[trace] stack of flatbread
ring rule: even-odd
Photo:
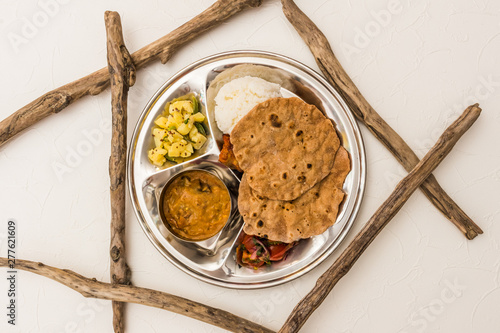
[[[236,158],[244,174],[240,185],[238,202],[239,210],[245,221],[244,229],[245,233],[287,243],[320,234],[334,224],[341,204],[345,195],[342,189],[344,181],[350,170],[350,161],[348,152],[343,148],[331,120],[327,119],[319,109],[296,98],[273,98],[255,106],[243,119],[239,121],[231,133],[231,140]]]

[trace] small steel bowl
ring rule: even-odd
[[[171,179],[166,183],[161,191],[160,198],[158,201],[158,209],[162,220],[165,226],[170,232],[170,233],[180,241],[192,243],[196,243],[200,246],[205,248],[210,244],[216,243],[221,234],[223,229],[227,225],[230,220],[231,214],[234,205],[231,198],[232,198],[224,180],[219,177],[216,172],[210,171],[206,169],[195,167],[186,169],[171,177]],[[228,194],[230,203],[229,212],[230,212],[226,221],[214,235],[203,239],[197,240],[193,240],[182,236],[177,233],[172,227],[165,216],[163,206],[164,201],[164,197],[167,193],[167,189],[172,182],[177,178],[188,172],[192,171],[200,171],[205,172],[215,177],[220,180],[226,190]]]

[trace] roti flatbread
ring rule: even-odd
[[[257,194],[249,185],[244,176],[239,189],[239,197],[238,202],[239,210],[244,219],[244,232],[250,235],[255,235],[273,240],[287,243],[321,234],[335,223],[340,206],[345,196],[342,189],[345,178],[350,171],[350,160],[348,152],[341,146],[336,156],[334,165],[329,175],[294,201],[271,200]]]
[[[231,133],[231,140],[236,158],[241,168],[245,173],[244,177],[249,186],[259,195],[270,199],[290,201],[296,199],[326,177],[331,171],[340,142],[331,120],[327,119],[318,108],[295,98],[273,98],[259,104],[237,123]]]

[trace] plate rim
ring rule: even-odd
[[[156,249],[173,265],[185,273],[202,281],[221,287],[244,290],[266,288],[282,284],[291,281],[308,273],[325,261],[342,243],[351,229],[358,214],[364,195],[366,184],[366,154],[364,142],[359,126],[350,108],[337,90],[320,74],[308,66],[292,58],[272,52],[257,50],[237,50],[217,53],[202,58],[185,66],[167,79],[155,92],[145,105],[138,119],[131,136],[131,141],[128,147],[127,173],[128,193],[137,219],[147,237]],[[340,231],[335,241],[331,244],[314,260],[305,266],[283,276],[267,281],[246,283],[225,281],[209,276],[186,265],[169,252],[161,248],[144,219],[144,215],[136,197],[136,189],[133,179],[133,163],[135,156],[137,138],[149,111],[161,94],[169,85],[178,80],[186,73],[205,63],[209,63],[221,59],[236,58],[253,57],[266,58],[293,66],[309,75],[318,82],[332,94],[345,112],[358,143],[360,171],[359,189],[356,196],[357,200],[354,205],[346,223]]]

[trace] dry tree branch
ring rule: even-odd
[[[111,258],[110,267],[111,283],[129,285],[131,272],[126,262],[125,249],[125,208],[126,194],[125,190],[126,176],[127,130],[127,100],[129,87],[135,83],[136,73],[132,59],[124,43],[120,15],[116,12],[105,11],[105,22],[107,37],[107,53],[108,67],[111,80],[112,112],[112,131],[111,154],[109,161],[111,216],[110,256]],[[125,323],[124,317],[125,303],[112,301],[113,315],[113,325],[115,333],[121,333],[125,331],[124,327]]]
[[[23,270],[49,278],[66,286],[78,292],[86,297],[133,303],[159,308],[190,317],[233,332],[242,333],[273,333],[273,331],[246,319],[237,316],[223,310],[167,293],[145,288],[127,285],[113,284],[102,282],[82,276],[70,270],[52,267],[44,264],[26,260],[16,259],[15,264],[15,269]],[[8,258],[0,257],[0,267],[9,267]]]
[[[35,124],[50,115],[58,113],[68,106],[86,95],[97,95],[106,89],[109,84],[109,74],[107,68],[103,68],[95,72],[75,81],[55,89],[45,94],[18,110],[8,117],[0,122],[0,147],[17,134],[27,128]],[[180,47],[199,36],[204,32],[219,25],[234,15],[247,8],[260,6],[262,0],[218,0],[209,8],[183,25],[163,37],[133,53],[132,58],[137,70],[143,68],[148,64],[158,59],[164,64]]]
[[[358,120],[362,122],[375,136],[395,157],[409,173],[420,161],[417,156],[406,143],[373,108],[364,97],[345,71],[333,52],[327,39],[321,31],[297,6],[292,0],[281,0],[284,14],[308,46],[314,56],[319,67],[327,79],[343,97]],[[422,191],[435,207],[439,210],[453,223],[461,230],[468,239],[472,239],[483,232],[479,226],[465,213],[441,187],[434,176],[430,175],[421,186]]]
[[[340,279],[346,275],[358,259],[382,230],[392,219],[415,191],[444,159],[462,136],[472,125],[480,115],[481,109],[476,104],[467,108],[457,120],[447,128],[432,148],[410,173],[399,183],[391,194],[372,216],[355,238],[331,266],[317,281],[315,286],[296,306],[278,333],[285,333],[298,332],[313,312],[318,308]]]

